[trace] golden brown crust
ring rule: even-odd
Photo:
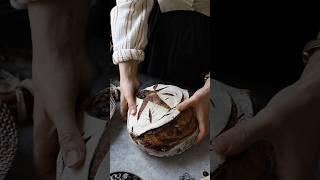
[[[134,141],[138,144],[142,144],[144,147],[158,151],[166,152],[175,146],[179,144],[186,138],[190,136],[197,130],[198,124],[195,115],[193,111],[189,109],[183,112],[171,122],[159,128],[148,131],[138,137],[136,137],[132,134],[130,134],[130,135]]]

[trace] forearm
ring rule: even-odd
[[[120,79],[120,80],[124,80],[137,79],[138,69],[138,62],[134,60],[130,60],[130,61],[119,63]]]
[[[317,49],[310,58],[302,74],[300,80],[299,78],[298,84],[306,88],[310,92],[312,92],[313,96],[312,98],[320,98],[320,92],[318,91],[316,91],[320,89],[320,49]]]
[[[72,26],[73,21],[71,12],[65,9],[65,5],[58,3],[36,3],[28,6],[31,27],[33,47],[33,78],[35,86],[36,95],[40,97],[44,104],[46,111],[57,127],[59,125],[58,121],[71,122],[70,120],[74,120],[75,113],[74,109],[76,96],[77,96],[75,71],[76,71],[73,60],[75,55],[73,47]],[[58,127],[59,130],[63,128]]]
[[[35,90],[36,94],[40,96],[43,102],[50,117],[54,119],[61,118],[57,116],[64,115],[63,111],[70,112],[74,112],[75,102],[76,97],[77,93],[76,84],[76,79],[74,71],[75,71],[72,63],[68,62],[70,59],[57,56],[53,56],[49,54],[44,56],[38,56],[33,58],[33,78],[35,86]],[[43,59],[48,59],[44,62]],[[69,117],[63,117],[66,118],[71,118]],[[64,60],[67,62],[62,62]]]

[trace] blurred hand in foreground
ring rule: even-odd
[[[213,145],[216,152],[224,156],[230,156],[242,152],[255,142],[262,140],[266,140],[273,144],[277,161],[277,168],[279,179],[284,180],[288,180],[315,179],[319,159],[320,145],[319,136],[320,138],[320,51],[316,51],[310,59],[300,79],[290,86],[284,89],[274,96],[264,109],[261,110],[256,116],[251,119],[241,123],[223,133],[214,140]]]

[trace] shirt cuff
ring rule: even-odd
[[[116,65],[122,62],[125,62],[130,60],[134,60],[140,62],[142,62],[144,59],[145,54],[143,50],[131,49],[122,49],[115,51],[113,54],[113,63]]]

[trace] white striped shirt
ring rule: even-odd
[[[117,4],[111,11],[111,27],[113,43],[113,63],[118,64],[125,61],[131,60],[135,60],[139,62],[144,61],[144,50],[147,44],[148,20],[149,15],[153,7],[154,0],[116,0]],[[165,12],[177,10],[181,10],[196,11],[210,17],[210,0],[158,0],[161,12]]]

